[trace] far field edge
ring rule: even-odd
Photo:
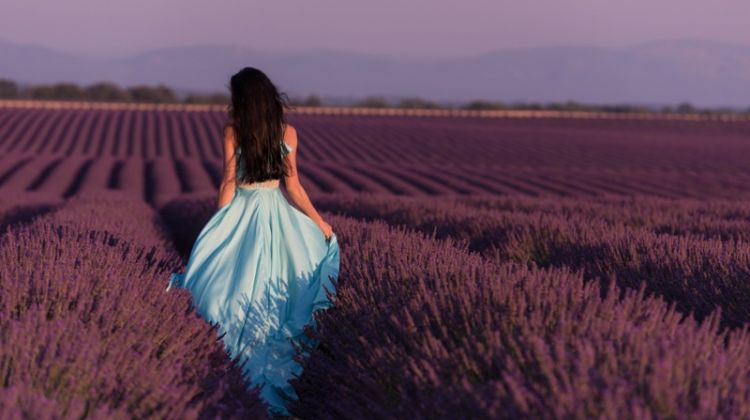
[[[750,115],[741,115],[729,113],[713,113],[709,114],[681,113],[635,112],[629,113],[582,111],[528,110],[477,110],[455,109],[419,109],[322,106],[294,106],[289,112],[293,114],[316,115],[339,115],[343,116],[354,115],[391,116],[448,117],[509,118],[549,118],[659,120],[704,121],[750,121]],[[28,100],[0,99],[0,108],[84,109],[105,110],[164,110],[206,112],[222,112],[227,110],[227,105],[208,104],[107,102],[49,100]]]

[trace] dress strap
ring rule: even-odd
[[[286,143],[287,142],[282,141],[281,143],[282,155],[285,155],[291,153],[293,149],[291,149],[293,148]]]

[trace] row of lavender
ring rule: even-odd
[[[499,194],[589,196],[603,193],[656,195],[666,197],[729,197],[750,194],[750,146],[746,140],[750,129],[749,122],[630,121],[553,118],[532,119],[293,115],[289,118],[299,134],[298,159],[301,175],[310,193],[384,193],[403,195]],[[222,113],[165,110],[43,109],[0,108],[0,189],[47,192],[65,197],[99,188],[128,191],[159,207],[182,193],[216,190],[222,175],[221,126],[226,118]]]
[[[364,163],[360,161],[328,162],[302,157],[297,164],[303,183],[310,194],[341,193],[369,193],[413,196],[478,195],[509,195],[587,197],[610,194],[630,195],[641,194],[675,198],[690,197],[696,198],[707,197],[725,198],[749,195],[750,175],[740,171],[700,170],[685,170],[667,167],[659,169],[579,167],[575,166],[555,167],[500,166],[487,167],[454,164],[446,165],[426,159],[413,163]],[[219,160],[156,158],[152,159],[45,155],[8,155],[0,155],[0,190],[41,192],[66,198],[81,192],[103,189],[119,190],[130,193],[157,207],[184,193],[215,191],[222,177],[223,165]]]
[[[542,232],[557,227],[570,236],[576,231],[574,222],[568,231],[549,221],[567,215],[582,222],[591,213],[601,212],[600,228],[617,225],[616,202],[570,203],[526,199],[478,200],[466,205],[450,202],[355,196],[349,198],[333,197],[319,203],[324,207],[367,219],[388,219],[367,221],[342,215],[329,215],[342,247],[342,266],[334,308],[317,313],[319,347],[310,348],[303,375],[293,383],[301,399],[289,409],[302,418],[454,418],[458,412],[464,418],[618,418],[744,418],[750,416],[750,338],[747,328],[721,329],[722,312],[707,312],[700,323],[657,296],[646,294],[646,283],[637,288],[617,288],[614,281],[587,281],[591,274],[552,262],[537,267],[535,250],[544,244]],[[185,255],[205,220],[213,213],[212,196],[173,201],[161,211]],[[651,229],[669,217],[647,210],[658,203],[636,203],[627,213],[634,224],[650,218]],[[741,219],[744,210],[727,208],[718,217]],[[706,209],[697,207],[675,207],[674,213],[695,214]],[[400,225],[411,223],[424,233]],[[507,231],[498,229],[503,220]],[[671,279],[682,280],[676,272]]]
[[[630,120],[558,118],[519,119],[507,118],[435,118],[399,116],[335,116],[290,114],[288,118],[306,140],[302,154],[310,160],[342,163],[347,162],[410,164],[427,161],[442,164],[529,167],[567,166],[613,168],[724,170],[747,171],[747,157],[738,152],[747,151],[745,139],[750,132],[750,122]],[[226,113],[159,110],[56,109],[34,108],[0,108],[0,154],[76,156],[153,159],[164,158],[175,159],[194,158],[220,161],[222,157],[221,139],[222,125],[227,119]]]
[[[162,293],[169,273],[181,264],[167,233],[153,209],[129,196],[111,192],[80,196],[65,202],[38,194],[25,194],[0,203],[0,377],[4,378],[0,392],[0,418],[171,418],[262,418],[266,412],[255,391],[245,389],[237,360],[230,360],[213,327],[201,320],[189,306],[189,296],[185,293]]]
[[[543,267],[566,267],[583,271],[586,278],[605,280],[613,276],[620,286],[638,289],[643,281],[647,292],[659,294],[685,314],[694,314],[699,321],[716,309],[721,309],[721,326],[739,327],[750,321],[750,285],[747,281],[750,276],[750,202],[733,200],[702,201],[685,199],[673,200],[646,196],[626,197],[611,196],[584,200],[553,198],[509,197],[450,199],[411,198],[370,195],[320,197],[320,207],[360,218],[383,220],[463,242],[473,251],[500,262],[515,262]]]

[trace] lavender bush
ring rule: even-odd
[[[451,238],[492,259],[532,264],[543,267],[566,267],[584,271],[587,278],[602,279],[614,277],[621,286],[637,288],[642,281],[646,281],[648,293],[656,293],[677,305],[678,310],[702,319],[718,307],[722,307],[722,326],[738,327],[750,320],[750,286],[746,280],[750,274],[750,246],[744,226],[750,231],[750,203],[745,201],[702,203],[691,200],[670,200],[654,198],[605,198],[584,201],[523,198],[505,198],[473,200],[423,199],[361,195],[325,198],[318,200],[323,208],[366,219],[383,219],[392,224],[408,226],[424,232],[434,232],[438,238]]]
[[[193,244],[200,231],[210,218],[217,210],[215,193],[197,193],[193,194],[186,194],[177,199],[169,201],[159,209],[159,213],[164,224],[170,233],[171,237],[174,242],[174,247],[183,258],[187,260]]]
[[[69,200],[48,219],[53,223],[59,226],[68,226],[80,231],[95,232],[106,232],[124,242],[136,243],[144,247],[150,247],[168,253],[173,252],[172,238],[162,219],[148,204],[140,200],[134,199],[129,193],[115,190],[113,191],[100,191],[80,194]],[[39,223],[44,223],[42,218]]]
[[[544,269],[486,261],[461,246],[376,222],[368,224],[341,217],[331,219],[342,241],[342,275],[335,308],[319,314],[317,337],[324,345],[310,351],[303,375],[294,384],[301,398],[291,411],[303,418],[367,417],[372,418],[453,418],[458,413],[465,418],[683,418],[741,418],[749,415],[750,340],[746,330],[719,333],[719,310],[712,314],[701,324],[682,315],[659,298],[645,296],[644,287],[619,292],[612,282],[603,290],[597,282],[584,282],[583,275],[564,269]]]
[[[63,410],[60,403],[53,399],[46,398],[41,391],[29,386],[14,385],[6,388],[0,388],[0,418],[12,420],[30,419],[49,420],[55,420],[69,418],[114,419],[128,419],[127,413],[121,410],[111,410],[105,405],[98,406],[93,410],[87,410],[85,402],[76,398],[68,403],[67,415],[63,416]]]
[[[53,210],[59,206],[62,202],[60,197],[48,194],[35,192],[25,192],[6,193],[0,194],[0,235],[11,225],[24,223]]]
[[[191,309],[188,292],[163,293],[166,277],[180,264],[177,254],[165,246],[168,235],[159,229],[155,215],[146,205],[119,200],[117,196],[103,195],[69,201],[59,210],[36,219],[28,225],[11,227],[0,240],[0,361],[0,372],[7,387],[36,391],[29,397],[50,400],[54,411],[62,417],[77,416],[83,404],[84,416],[110,411],[131,417],[186,418],[242,417],[263,418],[266,412],[255,390],[248,390],[243,382],[237,360],[230,360],[213,326],[206,323]]]

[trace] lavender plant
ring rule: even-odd
[[[750,320],[750,310],[745,303],[750,301],[750,287],[745,280],[750,273],[750,246],[744,226],[750,231],[750,204],[745,201],[725,201],[702,203],[691,200],[670,200],[654,198],[603,198],[588,201],[517,198],[463,200],[389,197],[363,195],[324,198],[319,200],[323,208],[370,220],[383,219],[392,224],[411,227],[424,232],[434,232],[437,238],[450,238],[467,244],[469,249],[502,262],[517,262],[546,267],[567,267],[583,271],[587,279],[615,278],[620,286],[637,288],[641,281],[646,281],[648,293],[655,293],[676,304],[679,310],[703,319],[721,305],[723,327],[738,327]]]
[[[36,219],[30,224],[10,227],[0,240],[0,372],[7,387],[36,391],[33,395],[53,401],[51,410],[63,417],[77,416],[83,403],[83,417],[108,410],[132,417],[182,418],[248,417],[261,418],[265,416],[265,408],[258,398],[256,390],[248,389],[242,379],[238,360],[230,360],[213,326],[206,323],[192,310],[187,292],[163,293],[164,278],[180,263],[176,253],[165,245],[166,232],[160,231],[153,212],[112,195],[69,201],[59,210]]]
[[[510,263],[500,265],[467,251],[466,247],[378,222],[366,223],[339,216],[331,219],[342,240],[342,275],[334,308],[317,315],[318,331],[308,331],[324,345],[308,349],[304,373],[294,384],[301,398],[291,411],[302,418],[366,417],[371,418],[454,418],[458,412],[463,418],[586,418],[597,417],[656,418],[741,418],[748,415],[750,343],[747,329],[719,332],[720,311],[713,312],[702,324],[682,315],[658,297],[645,297],[645,288],[620,290],[611,282],[603,289],[598,282],[585,282],[581,273],[565,269],[543,269]]]

